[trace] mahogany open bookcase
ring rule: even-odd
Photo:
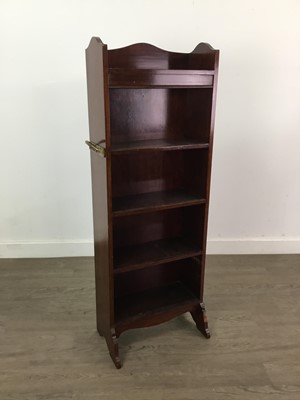
[[[86,142],[91,150],[92,186],[95,252],[97,329],[106,340],[111,357],[117,368],[121,367],[118,346],[118,336],[127,329],[151,326],[168,320],[186,312],[190,312],[200,332],[206,337],[210,337],[203,298],[205,259],[216,91],[219,52],[206,43],[200,43],[191,54],[168,52],[148,44],[141,43],[118,49],[108,50],[99,38],[93,37],[86,51],[90,140]]]

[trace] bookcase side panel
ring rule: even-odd
[[[96,291],[97,327],[100,334],[106,335],[109,331],[114,322],[113,305],[113,284],[111,271],[112,265],[111,230],[111,206],[110,163],[110,157],[109,150],[110,146],[109,129],[109,113],[107,93],[108,93],[107,82],[107,46],[102,43],[99,38],[93,38],[86,52],[87,81],[90,141],[97,144],[105,140],[107,149],[105,158],[98,153],[91,151],[92,187],[93,209],[94,241],[95,265]]]
[[[213,143],[214,135],[215,115],[216,106],[217,86],[218,75],[219,59],[219,50],[212,50],[212,52],[208,54],[207,59],[214,63],[214,79],[212,95],[210,115],[209,152],[208,157],[207,168],[206,191],[206,196],[207,200],[206,205],[204,220],[203,235],[203,250],[201,268],[200,294],[200,302],[203,303],[204,287],[204,280],[206,257],[207,234],[209,211],[210,188],[211,180],[212,157],[213,155]],[[195,51],[198,49],[196,47]]]

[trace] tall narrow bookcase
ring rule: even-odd
[[[203,298],[205,259],[216,92],[219,52],[206,43],[200,43],[191,54],[168,52],[148,44],[141,43],[118,49],[108,50],[99,38],[93,37],[86,51],[90,140],[86,142],[91,150],[91,157],[95,258],[97,317],[97,330],[106,340],[111,357],[117,368],[121,367],[118,346],[118,337],[125,330],[159,324],[186,312],[190,312],[200,332],[206,337],[210,337]]]

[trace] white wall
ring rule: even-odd
[[[85,66],[85,50],[92,35],[98,36],[112,48],[145,41],[172,51],[190,52],[199,41],[206,41],[221,50],[219,85],[209,231],[209,251],[225,253],[257,253],[300,252],[300,0],[226,0],[133,0],[129,1],[39,0],[2,0],[0,4],[0,102],[1,149],[0,166],[0,257],[92,255],[92,220],[89,152],[83,142],[88,136]]]

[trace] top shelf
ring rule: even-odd
[[[214,70],[180,70],[172,69],[174,70],[162,69],[133,69],[113,68],[109,68],[109,88],[147,88],[158,87],[165,88],[163,87],[176,88],[212,88],[213,84],[214,74]]]

